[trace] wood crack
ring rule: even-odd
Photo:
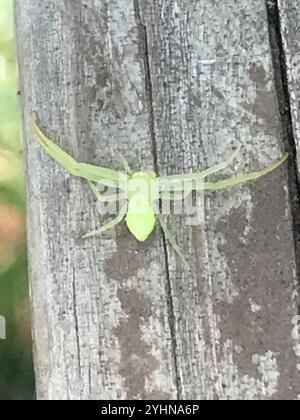
[[[139,0],[134,0],[134,8],[136,21],[139,32],[139,37],[140,41],[139,46],[140,52],[143,58],[144,71],[145,77],[145,88],[149,117],[149,126],[151,139],[153,162],[155,173],[159,176],[159,170],[157,150],[157,143],[155,130],[153,100],[153,92],[150,62],[148,33],[146,25],[143,24]],[[172,347],[173,359],[175,375],[175,380],[178,400],[182,399],[181,384],[178,367],[177,352],[177,345],[175,319],[174,305],[172,295],[172,286],[170,276],[168,251],[167,240],[163,230],[160,226],[159,228],[163,246],[166,277],[167,282],[166,284],[166,288],[168,300],[168,316]]]
[[[285,147],[289,154],[288,176],[289,186],[290,202],[293,220],[293,230],[296,261],[296,272],[298,283],[298,289],[300,294],[300,182],[297,171],[297,159],[296,146],[293,129],[290,94],[289,92],[286,59],[281,31],[279,7],[277,0],[267,0],[266,5],[268,18],[270,42],[276,90],[279,104],[279,108],[283,133],[283,139]],[[300,304],[298,304],[298,312],[300,315]]]
[[[139,0],[134,0],[134,6],[135,16],[139,33],[139,38],[140,40],[139,47],[142,58],[143,56],[143,61],[145,76],[145,87],[147,103],[148,107],[149,119],[149,126],[151,138],[152,146],[152,152],[154,163],[154,169],[157,174],[159,174],[159,169],[157,151],[157,144],[155,130],[154,120],[153,99],[153,93],[151,75],[149,56],[148,43],[148,35],[146,26],[143,24],[140,7]]]
[[[78,359],[78,366],[79,374],[81,377],[81,358],[80,351],[79,332],[79,326],[77,310],[76,296],[75,277],[75,270],[73,269],[72,285],[73,299],[73,312],[75,325],[76,343]]]

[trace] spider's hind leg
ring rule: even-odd
[[[100,235],[104,232],[113,228],[123,220],[127,212],[127,203],[122,209],[118,215],[113,219],[109,222],[100,228],[92,231],[83,236],[83,239],[85,239]]]
[[[180,258],[184,265],[188,265],[181,250],[176,240],[174,235],[170,229],[169,228],[166,220],[165,217],[158,213],[157,218],[159,223],[162,229],[166,239],[177,254]]]

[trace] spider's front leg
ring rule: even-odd
[[[221,190],[229,187],[247,182],[258,179],[266,175],[276,169],[285,162],[288,158],[288,153],[285,153],[280,159],[276,160],[266,167],[259,171],[248,173],[243,174],[222,180],[214,182],[204,182],[203,187],[206,190]]]
[[[33,113],[32,118],[32,127],[38,141],[48,154],[67,170],[72,175],[81,177],[94,182],[100,182],[104,185],[111,187],[117,187],[123,190],[126,190],[126,183],[127,175],[121,172],[116,171],[98,166],[80,162],[76,160],[57,145],[42,131],[38,124],[37,114]]]
[[[222,162],[207,169],[203,171],[199,172],[191,173],[176,175],[162,176],[157,178],[156,183],[157,181],[157,188],[161,191],[182,191],[182,183],[186,183],[194,181],[200,181],[211,175],[215,174],[227,168],[237,157],[241,149],[241,145],[239,144],[234,152],[226,159]]]
[[[179,175],[171,176],[171,181],[170,183],[167,176],[164,181],[158,178],[158,187],[160,194],[167,192],[174,194],[183,192],[183,199],[189,195],[190,191],[213,190],[219,190],[261,178],[276,169],[288,159],[288,153],[285,153],[282,157],[276,160],[266,167],[261,170],[239,175],[215,182],[198,182],[202,179],[201,175],[206,174],[210,171],[210,168],[200,173],[191,174],[183,175]],[[188,184],[189,187],[185,193],[185,189]],[[215,170],[209,174],[216,173]]]

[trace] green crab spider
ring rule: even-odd
[[[135,172],[131,170],[126,159],[122,155],[121,160],[126,172],[120,172],[106,168],[76,161],[73,157],[68,154],[52,141],[39,127],[37,115],[33,112],[32,119],[32,127],[38,141],[50,156],[54,159],[71,174],[86,179],[92,192],[99,201],[114,202],[124,198],[126,202],[115,218],[100,228],[87,234],[85,238],[99,235],[109,229],[113,228],[125,218],[129,230],[136,239],[142,242],[146,240],[153,231],[158,220],[163,230],[165,236],[177,253],[182,257],[178,246],[171,232],[168,228],[165,218],[160,214],[155,214],[154,207],[154,201],[162,197],[163,193],[170,193],[170,200],[182,199],[186,196],[192,191],[205,190],[219,190],[260,178],[278,167],[289,158],[287,153],[263,169],[258,171],[239,175],[229,178],[214,182],[206,181],[207,177],[222,171],[230,165],[240,152],[241,145],[237,146],[236,150],[223,162],[200,172],[159,177],[153,171],[141,171]],[[120,193],[107,196],[103,196],[96,187],[95,182],[107,187],[115,187],[119,189]],[[190,183],[188,194],[183,189],[183,183]],[[175,193],[184,193],[180,198]],[[140,184],[143,187],[141,191]]]

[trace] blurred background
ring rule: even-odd
[[[0,320],[6,324],[6,340],[3,339],[3,324],[0,330],[0,400],[34,399],[34,384],[31,349],[30,320],[30,313],[28,297],[28,287],[25,234],[25,201],[21,145],[20,114],[13,22],[13,0],[0,0]]]

